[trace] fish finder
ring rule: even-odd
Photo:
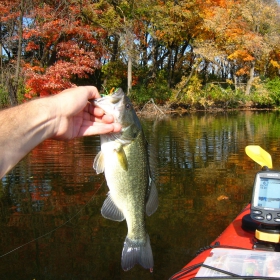
[[[255,236],[256,240],[253,245],[254,249],[278,251],[280,252],[280,172],[278,171],[271,170],[272,164],[271,155],[259,146],[257,145],[250,145],[245,148],[246,154],[262,167],[262,171],[260,171],[256,174],[253,187],[250,214],[244,216],[242,220],[242,225],[244,229],[252,230],[255,231]]]
[[[258,223],[270,226],[280,226],[280,172],[269,170],[264,170],[266,171],[261,171],[256,174],[253,189],[251,204],[251,210],[250,214],[252,219]]]

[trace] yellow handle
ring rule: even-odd
[[[262,166],[260,167],[267,166],[268,168],[272,168],[272,162],[271,155],[266,151],[259,146],[257,145],[248,145],[250,146],[246,146],[245,151],[248,156],[260,165]]]

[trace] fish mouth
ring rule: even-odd
[[[106,95],[100,98],[93,100],[93,103],[97,106],[98,106],[103,103],[106,104],[110,104],[108,103],[114,104],[118,104],[116,103],[120,102],[124,95],[124,92],[120,89],[116,90],[118,91],[112,92],[114,93],[110,95]]]
[[[121,105],[123,101],[124,97],[124,94],[122,90],[120,89],[116,91],[111,95],[107,95],[103,97],[91,101],[95,106],[102,109],[107,114],[111,114],[114,116],[115,120],[115,122],[118,118],[120,113],[119,111],[120,111],[122,107]]]
[[[112,103],[110,104],[115,104],[119,102],[121,100],[121,96],[111,95],[112,96],[108,95],[97,99],[94,99],[93,102],[96,106],[98,106],[103,103],[109,104]]]

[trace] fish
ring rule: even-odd
[[[127,228],[127,235],[125,239],[122,252],[121,263],[122,269],[126,271],[139,264],[144,268],[153,271],[154,261],[149,236],[147,232],[145,223],[146,215],[150,216],[158,209],[158,195],[152,170],[148,143],[146,139],[139,119],[128,96],[119,88],[113,94],[94,100],[95,106],[103,109],[105,113],[113,115],[115,122],[121,124],[122,128],[121,132],[104,134],[100,136],[101,142],[101,149],[94,159],[93,167],[97,174],[104,172],[109,191],[101,209],[102,216],[111,220],[120,222],[126,220]]]

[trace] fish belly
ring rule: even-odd
[[[143,137],[140,134],[131,144],[124,146],[124,150],[128,164],[128,169],[124,170],[118,163],[118,157],[114,149],[113,143],[105,145],[102,149],[105,155],[105,177],[110,191],[109,195],[113,202],[123,215],[126,220],[128,231],[125,241],[122,256],[122,266],[124,270],[128,270],[138,263],[145,268],[153,269],[153,259],[149,236],[146,232],[145,225],[145,206],[146,194],[149,182],[148,166],[148,157]],[[110,145],[111,153],[108,152]],[[104,151],[106,147],[107,152]]]

